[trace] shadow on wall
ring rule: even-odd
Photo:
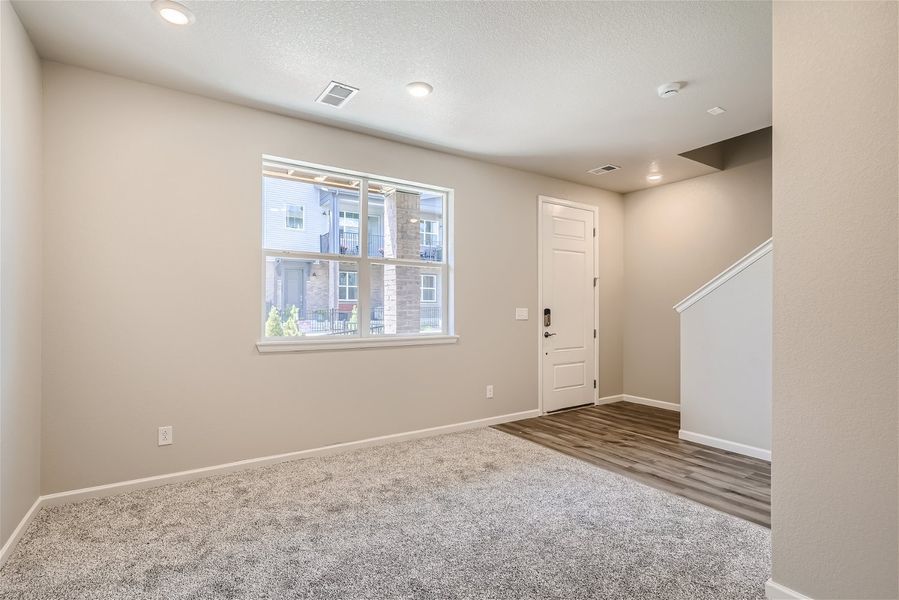
[[[731,169],[760,160],[771,158],[772,128],[767,127],[756,131],[681,153],[679,156],[707,165],[719,170]]]
[[[625,286],[623,369],[624,390],[626,394],[667,402],[680,403],[680,338],[678,317],[672,307],[770,237],[772,230],[771,155],[771,128],[766,128],[703,148],[705,159],[715,161],[726,167],[715,173],[625,194]]]

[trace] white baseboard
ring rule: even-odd
[[[680,411],[680,404],[625,394],[619,394],[598,398],[595,403],[597,405],[602,405],[622,401],[645,405],[674,411]]]
[[[688,441],[725,450],[743,455],[765,460],[771,462],[771,451],[761,448],[706,435],[684,430],[679,430],[679,438]]]
[[[598,398],[595,403],[596,405],[600,405],[612,403],[624,400],[624,396],[621,394],[609,396]]]
[[[676,403],[658,400],[626,394],[622,394],[622,400],[633,403],[640,404],[672,411],[680,411],[680,404]]]
[[[41,497],[38,497],[17,526],[12,533],[9,538],[0,550],[0,569],[6,563],[13,550],[29,525],[38,513],[42,505]]]
[[[117,495],[137,490],[150,488],[252,468],[318,456],[324,456],[359,449],[473,429],[535,417],[541,413],[538,409],[447,425],[335,444],[317,448],[239,461],[218,465],[90,487],[44,495],[38,498],[0,551],[0,568],[4,564],[24,532],[41,508],[73,503],[93,498]]]
[[[771,579],[768,579],[766,583],[766,598],[769,600],[811,600],[809,597],[775,582]]]
[[[321,456],[392,443],[478,428],[539,416],[539,410],[525,411],[459,423],[347,442],[311,449],[238,461],[229,463],[183,471],[50,494],[41,497],[42,506],[52,506],[71,503],[92,498],[108,496],[190,480],[246,469],[317,456]]]

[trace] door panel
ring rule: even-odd
[[[591,403],[594,399],[595,348],[593,334],[595,325],[594,270],[595,258],[593,232],[594,228],[594,211],[544,202],[541,207],[541,222],[543,285],[543,309],[550,309],[551,325],[542,327],[543,409],[549,411]]]
[[[284,272],[284,310],[291,306],[295,306],[299,308],[301,312],[303,311],[304,287],[305,278],[303,269],[293,268],[287,268]]]
[[[586,385],[585,368],[583,361],[569,364],[557,364],[553,366],[554,370],[554,377],[553,388],[558,390]]]
[[[592,306],[585,306],[584,289],[586,285],[582,278],[586,268],[585,263],[587,259],[584,252],[578,252],[554,250],[552,258],[552,282],[555,290],[565,289],[565,293],[554,294],[555,300],[552,309],[553,316],[554,348],[558,351],[564,350],[583,349],[585,345],[585,333],[587,325],[585,318],[590,316]]]
[[[552,220],[553,224],[553,234],[557,237],[565,237],[577,240],[582,240],[586,238],[585,223],[580,220],[565,218],[554,216]]]

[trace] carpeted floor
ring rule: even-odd
[[[615,598],[715,599],[762,598],[769,573],[769,530],[494,430],[482,429],[319,458],[315,458],[42,510],[0,574],[0,599],[106,599],[471,598],[548,599]]]

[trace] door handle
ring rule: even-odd
[[[548,338],[556,335],[556,333],[544,332],[543,335],[544,338]]]

